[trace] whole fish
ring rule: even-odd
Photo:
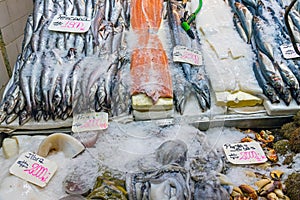
[[[45,0],[34,0],[33,18],[33,28],[34,32],[37,30],[40,25],[40,23],[43,17],[45,4]]]
[[[286,88],[279,71],[274,66],[270,59],[267,56],[260,52],[258,52],[258,60],[262,73],[266,79],[274,88],[278,94],[281,99],[288,105],[292,99],[292,97],[290,91]]]
[[[191,40],[184,30],[182,29],[181,24],[180,17],[180,13],[179,13],[183,8],[180,7],[180,5],[177,6],[175,1],[168,0],[167,5],[168,22],[170,29],[170,33],[172,44],[174,47],[178,45],[185,46],[190,48],[191,46]],[[186,78],[189,82],[191,79],[191,64],[187,63],[180,63],[180,65],[181,65]],[[177,9],[178,7],[179,11]]]
[[[93,15],[94,17],[94,13],[95,1],[93,0],[86,0],[85,5],[85,15],[88,19],[92,19]]]
[[[111,97],[112,93],[112,84],[117,73],[118,69],[118,65],[120,64],[118,58],[115,58],[112,62],[108,69],[107,68],[105,83],[106,97],[106,101],[107,105],[111,105],[111,101],[112,101]]]
[[[33,16],[31,15],[29,15],[27,19],[27,20],[24,31],[24,38],[22,44],[22,48],[23,54],[25,53],[24,51],[26,50],[29,45],[31,41],[32,36],[34,31],[33,30]]]
[[[259,85],[262,89],[263,90],[263,94],[272,102],[270,103],[278,103],[281,101],[276,93],[275,89],[267,82],[261,71],[259,64],[256,62],[254,63],[253,64],[253,70],[257,81]]]
[[[85,52],[85,56],[92,56],[94,54],[93,39],[92,31],[90,29],[85,35],[85,49],[84,47]]]
[[[35,117],[38,111],[41,110],[41,103],[42,105],[41,99],[40,97],[42,93],[41,92],[40,78],[41,74],[41,60],[39,56],[36,56],[32,59],[35,59],[31,62],[33,62],[31,69],[30,75],[30,81],[28,86],[30,90],[31,99],[32,107],[32,113],[34,117]]]
[[[241,38],[246,42],[248,42],[248,38],[242,26],[241,22],[238,17],[236,13],[234,13],[233,17],[233,21],[236,28]]]
[[[123,9],[121,0],[116,0],[114,5],[111,9],[110,23],[111,22],[115,27],[118,20],[121,15],[122,9]]]
[[[77,104],[79,96],[77,87],[79,83],[81,69],[82,67],[80,65],[82,61],[82,59],[80,59],[74,64],[71,75],[70,76],[70,83],[71,95],[72,109],[72,113]]]
[[[265,32],[263,27],[267,25],[259,18],[255,16],[253,18],[253,29],[255,42],[258,49],[266,55],[267,55],[269,59],[273,62],[274,62],[274,55],[273,46],[264,39]]]
[[[252,36],[252,24],[253,16],[249,10],[241,3],[237,2],[234,3],[236,9],[235,9],[238,16],[241,22],[242,26],[244,29],[248,39],[247,40],[249,44]]]

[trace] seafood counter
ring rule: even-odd
[[[193,12],[198,6],[199,1],[158,1],[146,3],[139,1],[125,1],[88,0],[60,1],[40,0],[34,2],[34,10],[27,20],[22,48],[22,52],[15,63],[13,74],[3,93],[0,109],[1,131],[8,132],[20,129],[43,129],[69,127],[72,125],[72,117],[78,114],[92,112],[107,112],[111,120],[120,120],[124,121],[158,119],[183,119],[196,123],[227,120],[242,117],[270,121],[266,126],[274,125],[272,118],[289,118],[298,111],[299,89],[299,63],[297,59],[289,60],[285,59],[280,51],[280,45],[290,44],[289,37],[286,31],[282,15],[288,2],[275,1],[217,1],[204,2],[201,12],[197,15]],[[55,21],[58,15],[61,20],[74,18],[91,22],[90,27],[86,32],[69,32],[61,30],[52,31],[53,24],[59,25],[62,21]],[[298,21],[299,2],[290,13],[290,23],[297,37],[299,32]],[[187,31],[182,28],[182,23],[190,20],[191,16],[195,18],[195,22],[189,22]],[[75,22],[69,21],[64,27],[78,28]]]

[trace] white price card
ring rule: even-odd
[[[9,170],[10,173],[18,177],[41,187],[45,187],[49,181],[55,173],[57,169],[57,167],[56,163],[31,152],[26,152],[21,155],[11,167]]]
[[[102,112],[93,112],[91,113],[87,113],[74,115],[73,119],[72,130],[74,132],[80,132],[87,131],[100,130],[107,129],[108,125],[108,113]]]
[[[89,19],[85,16],[72,16],[60,15],[56,15],[51,22],[51,23],[48,28],[49,30],[61,32],[81,33],[84,33],[88,31],[91,25],[91,20]]]
[[[173,61],[176,62],[182,62],[187,63],[198,66],[201,65],[202,65],[202,55],[200,51],[194,49],[190,49],[186,47],[182,46],[175,46],[173,50]]]
[[[264,153],[263,150],[258,142],[244,142],[246,143],[225,144],[223,145],[223,149],[227,158],[231,163],[236,164],[252,164],[263,163],[267,161],[267,158]]]
[[[280,48],[284,58],[287,59],[299,58],[300,56],[300,55],[297,54],[292,44],[287,44],[289,45],[281,45]],[[297,42],[297,46],[300,52],[300,44],[298,43]]]

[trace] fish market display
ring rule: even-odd
[[[194,66],[186,62],[178,62],[172,61],[173,48],[179,45],[191,49],[201,50],[199,36],[194,40],[188,37],[186,33],[181,31],[179,15],[184,15],[185,10],[181,2],[173,1],[165,2],[161,1],[149,2],[121,0],[74,0],[58,1],[46,0],[44,1],[34,1],[33,13],[27,19],[21,53],[16,61],[12,77],[6,86],[0,106],[0,124],[6,127],[12,126],[16,127],[24,125],[29,122],[66,121],[74,115],[87,112],[107,112],[112,117],[131,115],[131,110],[152,111],[169,110],[171,118],[173,114],[173,105],[178,114],[184,114],[185,104],[190,93],[194,95],[199,104],[197,112],[201,113],[209,110],[211,106],[210,87],[204,66]],[[84,33],[63,32],[49,30],[52,21],[56,15],[67,16],[80,16],[85,17],[91,21],[90,29]],[[191,28],[196,29],[192,23]],[[146,105],[142,102],[146,99]]]

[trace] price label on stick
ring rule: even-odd
[[[72,16],[60,15],[56,15],[51,22],[51,23],[48,28],[49,30],[61,32],[81,33],[84,33],[88,31],[91,25],[91,21],[85,16]]]
[[[26,152],[21,155],[11,167],[9,170],[11,174],[41,187],[45,187],[54,174],[57,169],[57,167],[56,163],[31,152]]]
[[[198,66],[201,65],[202,65],[202,55],[200,51],[194,49],[190,49],[186,47],[182,46],[175,46],[173,50],[173,61],[176,62],[180,62],[187,63]]]
[[[229,162],[233,163],[234,164],[252,164],[263,163],[267,161],[267,158],[264,153],[259,143],[255,142],[246,142],[244,143],[228,144],[228,143],[223,145],[223,149]]]
[[[108,113],[102,112],[94,112],[90,113],[86,113],[82,114],[74,115],[73,120],[72,131],[75,132],[91,131],[96,130],[100,130],[107,129],[108,125]]]
[[[300,56],[300,55],[297,54],[292,44],[288,44],[290,45],[281,45],[280,48],[284,58],[287,59],[299,58]],[[297,46],[300,52],[300,44],[298,43],[297,42]]]

